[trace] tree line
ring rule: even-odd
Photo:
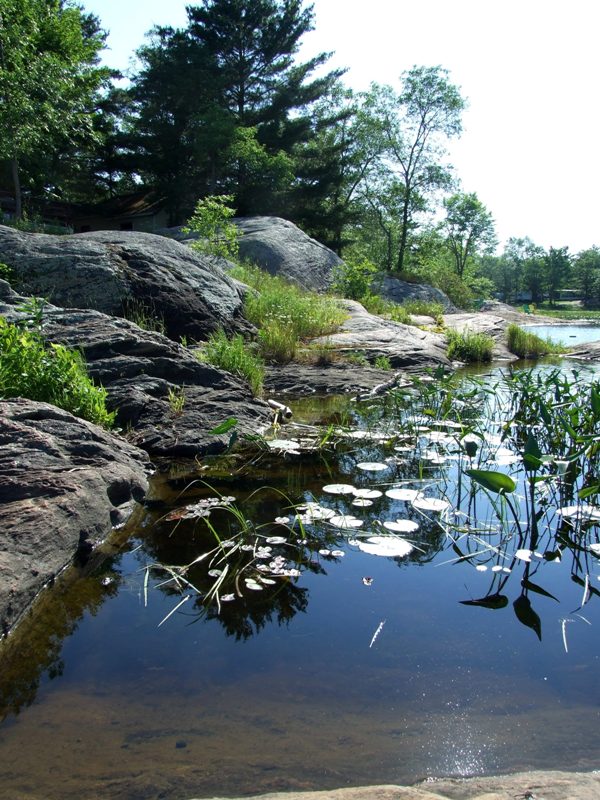
[[[436,284],[462,305],[494,291],[510,302],[528,290],[534,303],[544,295],[555,300],[568,279],[574,282],[588,304],[600,301],[600,254],[596,248],[572,258],[564,247],[545,252],[528,239],[511,239],[501,257],[493,255],[497,243],[492,215],[475,194],[463,191],[447,157],[448,142],[461,134],[465,99],[444,68],[416,66],[401,75],[397,86],[372,84],[368,91],[355,93],[343,84],[344,70],[327,68],[330,54],[324,52],[304,62],[297,57],[303,36],[314,27],[314,9],[300,0],[203,0],[187,7],[187,24],[183,28],[155,27],[137,53],[138,66],[125,89],[117,72],[99,65],[107,35],[100,20],[70,0],[2,0],[0,7],[0,186],[13,190],[17,218],[22,212],[22,200],[91,202],[150,187],[164,198],[172,226],[188,220],[199,198],[230,195],[238,215],[268,214],[288,218],[350,261],[366,261],[387,272]]]

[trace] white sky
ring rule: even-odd
[[[420,0],[314,0],[315,30],[303,38],[303,59],[323,50],[335,52],[329,65],[349,68],[344,82],[356,90],[366,89],[372,80],[397,86],[400,74],[414,65],[444,66],[469,102],[462,138],[451,146],[451,159],[464,191],[475,192],[493,215],[501,243],[511,236],[528,236],[543,248],[568,246],[573,253],[600,242],[600,161],[598,154],[600,123],[599,85],[600,77],[600,3],[596,0]],[[82,0],[86,9],[97,14],[110,33],[105,62],[125,70],[133,52],[143,41],[145,32],[155,24],[186,25],[185,0]]]

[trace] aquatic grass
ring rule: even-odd
[[[95,385],[87,372],[85,361],[80,353],[58,344],[46,344],[38,330],[27,330],[17,325],[11,324],[0,318],[0,398],[22,397],[32,400],[50,403],[89,421],[108,428],[114,424],[115,413],[108,411],[106,406],[107,394],[103,387]]]
[[[449,359],[454,360],[458,360],[467,363],[486,363],[491,361],[494,346],[494,342],[493,338],[483,333],[476,333],[469,331],[448,330],[446,334],[447,342],[447,354]]]
[[[237,334],[230,338],[220,329],[211,335],[203,347],[195,353],[197,358],[229,372],[247,381],[255,395],[261,395],[264,379],[264,362],[251,348],[241,335]]]
[[[548,339],[544,339],[530,332],[524,330],[512,322],[507,329],[507,346],[510,351],[521,358],[535,358],[554,353],[558,354],[566,352],[567,348],[562,343],[556,344],[552,342]]]

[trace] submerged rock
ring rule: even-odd
[[[0,629],[0,635],[6,633],[16,622],[45,584],[52,580],[72,559],[77,550],[103,540],[120,519],[119,508],[130,501],[142,499],[147,489],[146,473],[150,465],[145,453],[123,440],[52,405],[21,399],[0,402]]]
[[[220,326],[229,332],[250,327],[242,315],[243,295],[238,284],[231,279],[212,258],[199,255],[177,242],[158,235],[135,232],[106,231],[65,236],[25,233],[0,225],[0,261],[10,266],[15,275],[22,294],[43,297],[62,307],[92,309],[114,316],[148,316],[162,324],[168,336],[177,339],[182,336],[199,340],[203,339]]]

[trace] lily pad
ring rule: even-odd
[[[387,536],[376,536],[370,537],[365,541],[360,541],[358,546],[361,551],[372,555],[387,557],[403,557],[408,555],[414,549],[412,544],[399,536],[391,535]]]
[[[416,531],[419,527],[418,523],[407,519],[398,519],[395,521],[385,521],[381,524],[387,529],[396,532],[408,533]]]
[[[323,487],[323,491],[330,494],[337,494],[342,495],[351,494],[355,492],[355,487],[351,485],[339,483],[340,484],[329,484]]]
[[[446,500],[439,498],[432,498],[421,495],[412,500],[412,505],[416,508],[425,511],[438,512],[436,513],[442,512],[450,507],[450,503]]]
[[[407,502],[412,502],[420,496],[420,492],[416,490],[412,489],[404,488],[393,488],[386,491],[385,495],[390,498]]]
[[[352,501],[352,505],[356,507],[368,507],[373,505],[373,501],[365,498],[359,497]]]
[[[348,528],[352,529],[361,527],[363,525],[363,521],[351,515],[337,515],[329,518],[329,522],[336,527],[341,528]]]
[[[356,488],[353,492],[354,496],[358,498],[373,499],[381,497],[383,494],[380,490],[364,488]]]
[[[356,465],[357,469],[374,472],[381,471],[389,469],[389,465],[384,463],[378,462],[361,462]]]

